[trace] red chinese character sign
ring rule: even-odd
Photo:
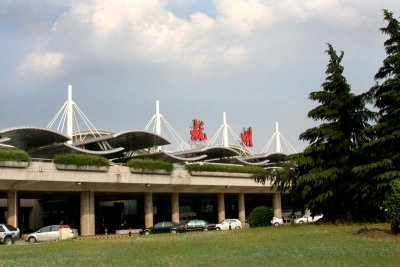
[[[207,140],[207,136],[204,132],[204,122],[196,119],[194,120],[193,121],[193,127],[191,131],[190,130],[191,140],[194,141],[205,141]]]
[[[250,126],[248,129],[244,128],[242,133],[241,134],[241,139],[243,143],[246,147],[253,147],[252,134],[252,129]]]

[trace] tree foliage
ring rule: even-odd
[[[357,176],[359,180],[358,184],[360,193],[363,200],[375,206],[380,206],[385,196],[385,192],[390,189],[391,181],[400,178],[400,25],[398,20],[394,17],[392,12],[384,10],[384,20],[388,23],[387,26],[380,29],[382,33],[388,35],[388,39],[384,43],[384,45],[387,56],[382,65],[375,76],[377,84],[368,91],[373,100],[374,105],[377,110],[377,119],[376,124],[369,128],[368,133],[371,137],[371,141],[367,142],[362,148],[361,152],[366,158],[366,162],[354,168],[353,171]]]
[[[386,194],[385,201],[384,199],[383,206],[391,222],[391,227],[392,233],[396,234],[400,233],[400,179],[399,179],[392,181],[390,185],[390,189]]]
[[[326,52],[330,58],[326,72],[327,77],[322,86],[322,90],[310,93],[308,98],[321,104],[308,112],[308,117],[316,121],[320,121],[321,125],[308,129],[300,135],[300,139],[309,142],[309,146],[301,153],[297,154],[292,157],[296,163],[296,176],[293,182],[293,191],[301,197],[305,208],[318,212],[323,212],[326,217],[332,219],[338,218],[352,214],[352,195],[349,189],[352,183],[351,170],[357,148],[367,140],[365,129],[368,125],[368,120],[372,117],[372,113],[365,108],[365,95],[354,95],[343,74],[344,69],[341,63],[344,53],[338,54],[329,43]]]

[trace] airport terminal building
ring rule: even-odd
[[[4,221],[21,229],[27,231],[51,224],[68,224],[77,229],[82,236],[108,233],[148,227],[159,221],[171,221],[178,222],[186,219],[197,218],[213,222],[219,222],[226,218],[236,218],[244,222],[252,209],[262,205],[272,207],[276,216],[281,218],[283,201],[280,193],[267,182],[265,184],[257,183],[250,174],[242,173],[200,172],[186,170],[185,166],[192,163],[250,165],[272,168],[285,164],[285,154],[278,152],[252,155],[243,143],[250,143],[251,137],[242,138],[242,143],[228,144],[227,139],[229,128],[224,114],[224,122],[220,129],[223,137],[222,145],[209,145],[190,147],[174,152],[165,152],[162,147],[171,143],[159,133],[160,124],[163,119],[157,102],[156,113],[153,117],[155,131],[128,131],[119,133],[89,129],[83,132],[74,131],[72,113],[75,104],[72,100],[70,87],[68,99],[58,113],[68,126],[66,135],[50,128],[28,127],[19,127],[0,130],[0,149],[5,148],[9,149],[18,148],[26,151],[33,157],[31,162],[18,162],[0,161],[0,222]],[[63,153],[80,153],[104,156],[112,163],[109,168],[73,168],[53,163],[52,159],[54,155]],[[125,165],[130,158],[147,158],[165,160],[173,163],[174,169],[171,173],[137,171]],[[201,124],[196,119],[192,131],[192,138],[203,138]],[[250,128],[246,133],[252,133]]]

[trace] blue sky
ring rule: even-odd
[[[66,1],[34,0],[18,1],[6,0],[0,2],[0,48],[2,52],[0,67],[0,129],[24,125],[45,127],[66,99],[68,83],[73,86],[75,101],[98,129],[116,130],[143,129],[154,112],[156,99],[160,100],[162,113],[185,140],[189,139],[189,129],[192,119],[197,118],[205,121],[205,131],[211,138],[222,122],[222,112],[227,112],[228,122],[238,134],[243,127],[253,126],[254,151],[259,152],[272,134],[277,120],[283,134],[299,152],[307,145],[298,140],[298,135],[316,123],[307,118],[307,112],[316,104],[308,100],[308,94],[319,89],[324,80],[328,57],[324,52],[328,42],[345,53],[343,63],[346,77],[354,93],[364,92],[374,85],[373,77],[385,57],[383,43],[386,37],[379,32],[380,27],[385,26],[381,10],[386,7],[400,17],[400,1],[376,0],[324,0],[267,0],[214,0],[115,1],[108,0]]]

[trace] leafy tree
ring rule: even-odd
[[[368,142],[362,147],[362,154],[367,156],[367,163],[361,164],[352,170],[358,176],[361,196],[365,201],[376,207],[380,206],[385,196],[385,192],[390,189],[391,181],[400,178],[400,25],[398,20],[393,17],[393,13],[384,9],[384,20],[388,23],[386,27],[380,29],[382,33],[387,34],[389,37],[384,43],[387,56],[375,77],[377,85],[371,88],[369,92],[374,101],[374,105],[377,110],[377,123],[368,130],[372,140]]]
[[[330,58],[326,72],[327,76],[325,81],[322,85],[322,90],[310,93],[308,98],[321,104],[308,112],[308,117],[316,121],[320,121],[321,125],[309,129],[300,135],[300,139],[309,142],[309,146],[303,152],[293,156],[297,165],[295,178],[292,183],[294,192],[303,200],[304,207],[317,212],[323,212],[328,219],[336,219],[353,214],[352,192],[348,191],[353,182],[351,176],[352,162],[355,157],[357,148],[368,139],[363,130],[368,126],[367,121],[372,117],[372,113],[365,108],[364,95],[357,96],[353,94],[343,75],[344,68],[341,64],[344,53],[338,54],[329,43],[326,52]]]
[[[396,234],[400,233],[400,179],[399,179],[392,181],[390,185],[390,190],[386,193],[386,197],[383,203],[383,206],[391,222],[391,227],[392,233]]]

